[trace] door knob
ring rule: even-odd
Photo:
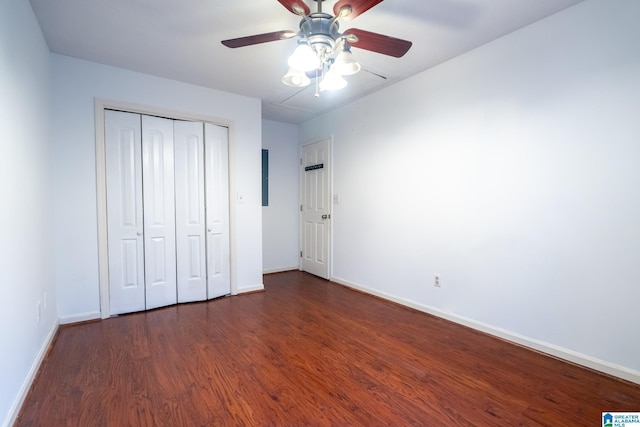
[[[322,219],[329,219],[330,217],[331,216],[327,214],[323,214],[325,215],[322,215]]]
[[[142,232],[137,232],[137,236],[141,236],[142,234]]]

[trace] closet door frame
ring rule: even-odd
[[[98,245],[99,275],[100,302],[101,319],[110,317],[108,254],[107,225],[106,163],[104,111],[109,109],[181,120],[197,121],[228,127],[229,156],[228,160],[229,172],[229,194],[236,194],[235,169],[235,146],[234,129],[230,121],[216,117],[201,116],[148,106],[101,99],[95,99],[95,106],[96,175],[97,195]],[[230,275],[231,295],[237,295],[236,240],[236,205],[229,200],[229,235],[230,257]]]

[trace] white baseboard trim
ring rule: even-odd
[[[262,291],[264,290],[264,284],[260,284],[255,286],[246,288],[238,289],[236,295],[247,293]]]
[[[291,271],[295,271],[299,270],[299,268],[296,264],[296,266],[288,267],[284,268],[272,269],[263,270],[263,274],[269,274],[285,272]]]
[[[332,277],[331,281],[359,291],[379,297],[465,326],[538,351],[612,376],[635,383],[640,385],[640,372],[567,349],[506,330],[454,314],[445,312],[435,308],[383,292],[378,291],[337,277]]]
[[[1,427],[8,427],[13,425],[16,421],[23,404],[44,359],[52,343],[59,326],[58,320],[52,326],[47,336],[42,344],[38,353],[10,409],[7,417]]]
[[[64,316],[59,318],[59,322],[61,325],[81,322],[101,319],[101,312],[91,312],[89,313],[84,313],[76,315],[70,316]]]

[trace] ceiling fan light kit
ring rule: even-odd
[[[299,32],[281,31],[221,41],[225,46],[233,48],[286,39],[299,36],[298,45],[288,60],[289,71],[282,79],[283,84],[296,87],[305,87],[311,83],[311,77],[316,77],[316,97],[320,90],[337,90],[345,87],[348,82],[342,77],[355,74],[362,68],[350,51],[351,46],[399,58],[405,54],[411,46],[411,42],[363,30],[349,29],[341,34],[339,30],[339,20],[351,20],[384,0],[339,0],[333,7],[334,14],[323,13],[322,6],[323,0],[314,0],[317,4],[317,11],[312,13],[303,0],[277,0],[291,12],[302,17]]]
[[[309,72],[318,69],[316,83],[316,96],[319,91],[343,89],[347,84],[340,71],[344,71],[349,74],[354,74],[361,68],[353,58],[350,59],[351,66],[345,63],[345,58],[338,62],[338,67],[334,66],[337,58],[344,48],[348,49],[346,41],[348,37],[339,32],[338,19],[347,15],[351,11],[351,7],[345,7],[335,16],[322,12],[322,0],[318,0],[317,13],[304,14],[303,10],[296,5],[292,7],[302,18],[298,35],[300,39],[294,53],[289,57],[288,62],[290,69],[302,72]],[[294,82],[296,87],[303,87],[310,84],[310,79],[291,79],[289,71],[283,78],[283,83],[290,85]]]

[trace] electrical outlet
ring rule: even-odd
[[[437,287],[441,287],[441,276],[439,274],[435,274],[434,277],[434,286]]]
[[[40,323],[41,316],[42,312],[41,305],[41,301],[38,301],[37,304],[37,310],[36,317],[37,323]]]

